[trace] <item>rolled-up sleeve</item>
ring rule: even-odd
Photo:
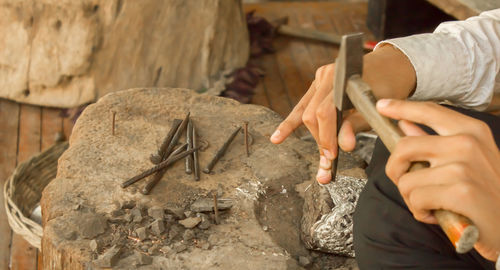
[[[483,111],[490,103],[494,92],[500,92],[500,8],[482,13],[478,16],[470,18],[464,21],[453,21],[440,24],[433,33],[415,35],[407,37],[386,40],[379,43],[376,48],[383,44],[391,44],[401,50],[409,59],[415,69],[417,81],[415,92],[410,98],[414,100],[421,100],[448,101],[459,106]]]

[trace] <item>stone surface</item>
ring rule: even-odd
[[[249,53],[249,42],[244,14],[239,0],[176,0],[172,1],[152,0],[80,0],[70,1],[50,0],[34,1],[0,0],[0,97],[11,99],[21,102],[56,107],[72,107],[94,101],[107,93],[128,87],[149,86],[165,86],[188,87],[194,89],[211,88],[225,70],[229,70],[246,65]]]
[[[145,227],[141,227],[137,229],[136,229],[135,233],[139,240],[140,239],[141,241],[146,239],[148,237],[147,233],[147,229]]]
[[[264,107],[240,104],[233,100],[196,94],[192,91],[180,89],[134,89],[112,93],[92,104],[83,112],[73,129],[69,148],[59,159],[57,176],[44,190],[41,201],[44,229],[42,248],[44,268],[86,269],[86,265],[93,260],[87,239],[66,240],[61,235],[62,231],[73,228],[77,231],[82,215],[103,215],[109,218],[118,203],[123,206],[124,201],[133,201],[144,209],[156,206],[165,209],[166,232],[162,241],[145,240],[141,242],[129,236],[129,232],[150,225],[154,220],[146,215],[140,223],[129,222],[125,220],[136,207],[124,209],[123,221],[111,224],[95,239],[99,241],[112,235],[111,243],[103,244],[103,252],[115,244],[124,246],[123,264],[135,250],[155,253],[151,267],[158,269],[267,269],[272,265],[274,269],[298,269],[298,256],[309,256],[310,251],[306,249],[299,236],[303,205],[304,187],[314,180],[317,161],[317,151],[315,143],[302,141],[292,136],[281,145],[270,144],[268,138],[282,119],[275,113]],[[210,175],[202,174],[199,182],[184,173],[184,161],[174,164],[148,196],[119,187],[123,181],[151,167],[149,156],[156,151],[175,118],[183,118],[189,109],[200,139],[209,142],[209,148],[199,152],[200,166],[206,165],[234,127],[247,120],[254,140],[250,157],[246,156],[244,148],[241,144],[232,144]],[[210,198],[218,189],[234,203],[231,208],[220,212],[221,225],[211,225],[206,231],[194,226],[196,241],[183,242],[186,228],[178,223],[198,198]],[[313,259],[312,267],[324,265],[326,261],[338,268],[346,258],[329,255]],[[112,108],[117,112],[115,136],[111,135],[109,118],[105,117]],[[142,180],[132,186],[139,190],[145,185]],[[86,206],[76,212],[72,207],[77,203]],[[208,219],[213,222],[213,213],[207,212]],[[209,243],[208,250],[201,247],[205,241]],[[267,233],[262,230],[263,226],[269,227]],[[252,258],[252,264],[248,264],[248,258]],[[157,237],[149,233],[150,238]]]

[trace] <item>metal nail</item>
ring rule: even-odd
[[[167,159],[167,157],[169,157],[173,149],[178,142],[178,141],[185,129],[189,120],[190,112],[188,112],[184,119],[183,118],[182,122],[177,130],[174,135],[170,143],[165,151],[161,157],[162,157],[162,161]]]
[[[174,155],[170,157],[166,160],[147,170],[140,174],[133,177],[126,181],[121,184],[121,187],[124,188],[152,174],[169,166],[180,159],[181,159],[190,154],[198,150],[198,148],[196,148]],[[185,143],[184,145],[180,147],[186,147]]]
[[[150,159],[153,164],[157,164],[161,162],[165,152],[167,148],[170,144],[174,135],[178,129],[183,120],[179,119],[174,119],[172,125],[172,126],[167,135],[164,139],[156,154],[150,156]]]
[[[114,137],[115,133],[115,123],[116,113],[114,110],[112,113],[112,134]]]
[[[249,156],[249,150],[248,133],[248,122],[244,122],[244,138],[245,146],[247,157]]]
[[[222,157],[229,146],[234,139],[238,132],[240,131],[241,127],[240,125],[229,137],[219,150],[216,153],[210,162],[207,166],[203,171],[204,173],[209,174],[219,159]]]
[[[157,172],[156,172],[152,179],[148,182],[146,184],[141,191],[142,194],[147,195],[148,195],[151,191],[161,179],[166,172],[168,168],[165,168],[161,170]],[[173,159],[177,155],[185,148],[186,148],[188,144],[184,143],[183,145],[172,152],[169,158],[169,160],[171,156]],[[188,152],[189,150],[185,151]]]
[[[218,205],[217,199],[217,195],[214,191],[213,195],[214,207],[215,223],[215,224],[219,224],[221,222],[219,222]]]
[[[189,150],[193,148],[192,131],[192,121],[190,118],[187,125],[186,138],[186,140],[188,144],[188,148],[187,149]],[[186,174],[191,174],[193,170],[193,155],[189,155],[186,157],[185,164],[185,170]]]
[[[194,177],[195,181],[199,181],[200,179],[200,173],[198,155],[198,151],[197,151],[193,153],[193,161]],[[192,136],[193,148],[198,148],[198,141],[196,133],[196,128],[193,122],[192,125]]]

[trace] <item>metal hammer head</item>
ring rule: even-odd
[[[339,111],[347,110],[353,107],[346,94],[346,89],[347,83],[350,77],[357,74],[361,76],[363,68],[363,57],[364,53],[363,46],[363,33],[355,33],[342,36],[341,44],[339,53],[335,63],[334,88],[334,101],[336,106]]]

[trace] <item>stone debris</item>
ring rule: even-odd
[[[199,223],[198,228],[204,230],[208,229],[211,225],[211,223],[207,215],[202,213],[197,213],[197,216],[201,218],[201,222]]]
[[[184,218],[184,208],[176,205],[172,205],[168,204],[164,206],[166,212],[170,214],[174,214],[172,215],[176,217],[174,218],[180,219]]]
[[[146,227],[141,227],[135,230],[135,232],[136,236],[142,241],[146,239],[148,237]]]
[[[152,263],[153,259],[152,257],[140,252],[136,251],[134,251],[134,254],[136,258],[135,262],[135,266],[145,265],[149,265]]]
[[[135,207],[136,206],[136,202],[134,201],[127,201],[123,202],[123,203],[121,208],[124,209],[131,209]]]
[[[191,215],[194,213],[191,211],[185,211],[184,214],[186,218],[191,217]]]
[[[155,220],[151,225],[151,229],[154,234],[158,236],[162,234],[165,230],[165,226],[163,220]]]
[[[210,243],[206,242],[204,242],[201,246],[202,249],[205,250],[209,250],[210,248]]]
[[[99,244],[97,240],[93,239],[94,240],[91,240],[89,244],[90,248],[93,252],[98,252],[99,246]]]
[[[148,216],[149,216],[155,219],[164,219],[165,215],[164,213],[164,209],[160,207],[156,206],[154,206],[148,209]]]
[[[129,213],[130,214],[126,214],[124,217],[124,220],[128,222],[128,223],[132,222],[133,218],[133,216]]]
[[[131,214],[133,218],[133,222],[138,223],[140,223],[143,219],[142,211],[138,208],[137,207],[133,209],[132,209],[130,213]]]
[[[111,212],[111,217],[116,217],[114,218],[122,216],[125,214],[125,211],[122,209],[117,209]]]
[[[176,237],[181,234],[182,230],[183,230],[182,227],[176,224],[172,226],[171,226],[169,230],[168,238],[170,239],[174,239]]]
[[[105,268],[109,268],[114,267],[119,259],[122,252],[122,248],[115,245],[99,256],[95,263],[98,267]]]
[[[85,239],[94,239],[99,235],[105,232],[107,228],[107,219],[102,215],[91,214],[87,214],[80,217],[79,225],[79,229],[81,237]]]
[[[307,257],[303,256],[299,256],[299,264],[304,267],[306,267],[310,265],[311,264],[311,260]]]
[[[201,222],[201,218],[199,217],[192,217],[181,220],[178,222],[186,228],[191,229],[193,228]]]
[[[183,251],[187,250],[187,245],[183,243],[179,242],[175,244],[174,243],[173,250],[177,253],[179,253]]]
[[[193,230],[188,229],[187,231],[186,229],[183,235],[183,240],[187,242],[195,238],[196,235],[195,234]]]
[[[214,207],[214,200],[211,198],[199,198],[190,207],[191,211],[199,213],[200,212],[209,212],[213,211]],[[230,209],[233,205],[233,201],[230,199],[224,199],[221,198],[217,199],[217,206],[218,210],[225,210]]]

